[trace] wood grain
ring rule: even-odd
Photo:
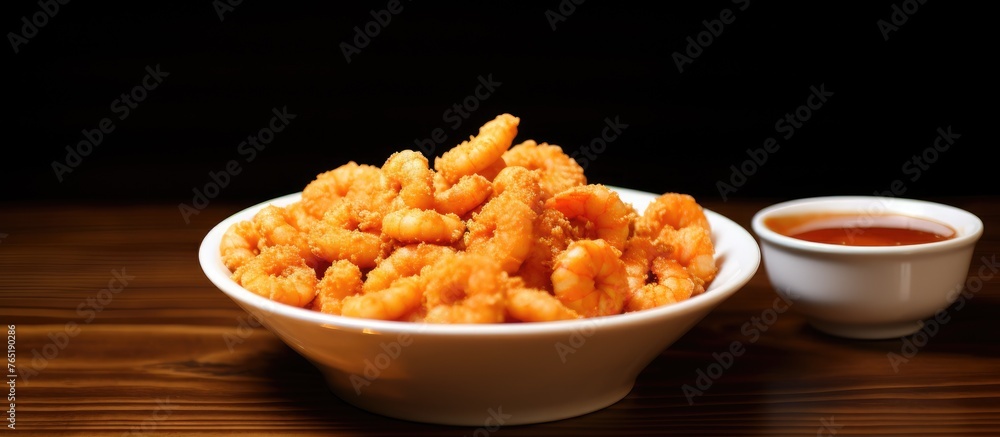
[[[217,221],[249,205],[211,205],[187,224],[173,205],[44,205],[0,204],[0,325],[16,325],[16,359],[22,371],[16,382],[16,432],[33,435],[483,435],[481,429],[420,424],[386,418],[357,409],[331,395],[314,367],[264,329],[249,327],[247,315],[203,276],[195,254],[202,238]],[[766,264],[749,283],[667,350],[642,373],[633,391],[618,404],[586,416],[545,424],[501,427],[497,435],[990,435],[1000,434],[1000,353],[995,316],[1000,308],[1000,278],[980,277],[983,285],[960,307],[949,307],[950,320],[909,355],[904,340],[855,341],[830,337],[811,328],[793,311],[778,314],[770,325],[753,325],[778,299],[766,278]],[[935,199],[972,211],[984,220],[987,229],[976,250],[970,275],[994,263],[1000,248],[1000,198]],[[752,214],[778,198],[704,204],[749,229]],[[735,342],[743,349],[700,395],[685,396],[684,385],[696,387],[700,372],[709,373]],[[110,292],[116,272],[129,282],[119,292]],[[890,354],[907,358],[893,363]]]

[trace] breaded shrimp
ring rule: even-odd
[[[502,157],[497,159],[490,165],[484,169],[477,171],[475,174],[482,176],[487,180],[492,182],[499,173],[501,171],[509,165],[505,162]]]
[[[472,219],[467,222],[468,231],[464,237],[464,248],[468,253],[486,255],[500,262],[502,269],[509,274],[516,272],[526,257],[531,248],[533,223],[535,219],[535,213],[524,203],[511,197],[498,196],[486,203],[482,210],[474,214]]]
[[[551,292],[552,288],[551,277],[555,257],[564,250],[574,238],[571,225],[564,215],[558,211],[551,209],[543,209],[534,222],[531,247],[527,256],[515,275],[522,279],[527,287],[540,289]]]
[[[405,208],[388,213],[384,218],[381,229],[383,234],[404,244],[424,242],[439,244],[449,244],[457,242],[462,238],[466,227],[461,218],[453,213],[443,214],[433,210],[425,210],[414,208]]]
[[[381,167],[382,173],[382,189],[397,194],[393,210],[405,207],[423,209],[432,209],[434,205],[433,173],[425,156],[419,152],[411,150],[402,150],[392,154]]]
[[[367,273],[362,288],[365,293],[377,291],[387,288],[397,279],[418,274],[423,267],[434,263],[443,256],[455,253],[455,249],[449,246],[420,243],[405,245],[397,248],[374,268]]]
[[[544,202],[546,207],[558,210],[571,220],[581,218],[594,225],[593,230],[585,234],[588,238],[604,240],[619,250],[623,250],[630,233],[630,224],[634,216],[634,210],[624,203],[616,192],[600,184],[590,184],[579,186],[575,186],[558,193]]]
[[[580,314],[568,307],[562,302],[547,291],[523,286],[514,285],[507,289],[507,299],[506,310],[509,321],[516,322],[535,322],[580,319]]]
[[[320,217],[314,216],[305,208],[305,204],[301,200],[285,206],[285,215],[288,223],[296,229],[304,233],[308,233],[312,226],[318,222]]]
[[[307,265],[296,247],[291,245],[275,245],[262,248],[258,255],[238,268],[232,275],[232,279],[251,292],[274,301],[298,307],[303,307],[311,302],[316,295],[317,280],[315,271]]]
[[[357,228],[361,222],[359,218],[359,210],[353,201],[343,198],[337,202],[324,214],[323,219],[312,228],[308,235],[308,240],[312,253],[318,257],[330,262],[345,259],[350,261],[361,268],[370,268],[376,266],[377,260],[382,257],[383,243],[380,234],[361,231]]]
[[[325,270],[322,278],[317,285],[317,294],[312,304],[312,309],[329,314],[341,315],[342,310],[342,300],[346,298],[360,293],[362,289],[362,272],[356,265],[346,260],[339,260],[334,262]]]
[[[510,147],[515,136],[520,119],[512,115],[504,113],[481,126],[477,135],[445,152],[439,157],[435,159],[434,169],[442,174],[448,183],[454,184],[463,176],[482,172],[494,165]]]
[[[690,226],[697,226],[710,230],[710,225],[703,209],[691,195],[677,193],[664,193],[656,198],[647,206],[642,215],[635,219],[635,231],[638,235],[655,238],[663,228],[668,227],[678,229]]]
[[[463,176],[454,184],[448,184],[439,173],[434,173],[435,184],[434,203],[434,209],[443,214],[454,214],[461,216],[480,205],[491,196],[493,188],[491,182],[481,175],[477,174]]]
[[[672,249],[668,246],[654,239],[637,236],[633,236],[626,244],[626,248],[621,257],[624,263],[628,277],[629,290],[635,291],[645,285],[649,282],[652,263],[655,258],[671,253]]]
[[[702,285],[710,283],[715,277],[718,270],[714,257],[715,252],[709,229],[698,226],[689,226],[679,229],[674,229],[666,226],[660,233],[657,240],[672,247],[671,258],[677,261],[683,266],[696,278],[700,281]],[[704,289],[696,290],[695,294],[700,293]]]
[[[411,276],[398,279],[387,288],[378,291],[345,297],[342,301],[342,308],[341,312],[343,316],[384,320],[398,320],[421,306],[422,286],[419,276]]]
[[[621,252],[603,240],[599,239],[593,240],[574,240],[556,259],[552,275],[552,280],[554,295],[568,307],[586,317],[602,316],[620,313],[629,290],[625,265],[620,258]]]
[[[574,186],[586,185],[587,181],[584,170],[575,159],[566,154],[560,146],[543,143],[539,144],[530,139],[511,147],[503,156],[508,166],[519,166],[531,170],[538,170],[540,174],[539,182],[542,192],[543,200]]]
[[[513,166],[508,166],[501,171],[493,180],[493,193],[492,197],[507,196],[514,198],[529,206],[537,215],[543,208],[541,188],[538,181],[538,173],[523,167]]]
[[[652,271],[658,280],[654,283],[646,284],[632,291],[628,297],[624,311],[629,312],[653,308],[686,300],[693,295],[698,287],[696,279],[682,266],[675,260],[663,257],[658,257],[652,261]]]
[[[260,237],[255,227],[251,221],[241,221],[232,224],[225,232],[222,237],[220,244],[220,252],[223,262],[231,272],[255,257],[259,253],[258,244]]]
[[[419,276],[422,280],[425,288],[424,297],[427,311],[423,321],[429,323],[502,323],[505,317],[505,290],[503,285],[507,277],[496,260],[484,255],[465,253],[457,253],[442,257],[422,271]]]
[[[301,201],[305,210],[314,217],[319,219],[336,199],[355,193],[363,193],[369,191],[374,183],[378,181],[379,168],[365,164],[359,165],[353,160],[334,169],[319,174],[303,189]]]
[[[261,248],[276,245],[290,245],[298,248],[300,255],[310,267],[318,267],[319,259],[312,253],[309,243],[307,234],[294,226],[290,223],[288,213],[285,207],[281,207],[274,205],[267,205],[255,214],[252,220],[260,237],[258,244]]]

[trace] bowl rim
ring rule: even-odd
[[[886,255],[897,255],[946,251],[975,244],[984,232],[983,222],[978,216],[966,210],[947,204],[926,200],[898,197],[853,195],[821,196],[793,199],[769,205],[757,211],[751,219],[751,229],[763,242],[803,251],[830,254]],[[901,213],[945,224],[955,229],[958,234],[955,238],[934,242],[896,246],[849,246],[807,241],[784,235],[772,230],[764,224],[764,220],[777,214],[798,210],[818,211],[823,206],[832,206],[836,212],[850,212],[859,211],[864,215],[863,206],[876,204],[887,205],[882,213]],[[902,212],[900,207],[921,208],[931,208],[941,211],[947,211],[962,218],[962,224],[929,215],[915,214],[910,211]]]
[[[596,329],[615,329],[633,325],[643,325],[716,306],[744,287],[757,272],[761,264],[760,248],[752,234],[737,222],[704,207],[711,224],[718,224],[732,230],[734,241],[739,240],[747,245],[746,250],[752,250],[752,265],[738,266],[735,274],[724,283],[713,283],[706,292],[674,304],[629,313],[573,320],[515,323],[479,324],[433,324],[358,318],[329,314],[279,303],[258,295],[245,289],[231,279],[229,271],[222,263],[217,249],[222,234],[232,223],[251,217],[252,213],[269,204],[283,205],[299,200],[301,191],[270,199],[245,208],[229,216],[212,227],[199,245],[199,262],[203,272],[213,284],[245,310],[266,322],[256,311],[276,313],[285,317],[326,327],[372,333],[405,335],[412,334],[450,336],[516,336],[546,334],[568,334]],[[622,194],[628,193],[635,196],[657,196],[653,193],[612,186],[607,187]]]

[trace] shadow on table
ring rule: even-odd
[[[632,392],[624,400],[599,411],[575,418],[540,424],[502,427],[505,435],[542,435],[611,433],[674,432],[681,433],[742,427],[764,432],[816,433],[846,403],[861,405],[872,401],[866,397],[887,390],[879,385],[918,378],[941,377],[940,371],[959,356],[1000,357],[1000,348],[994,340],[992,317],[1000,308],[997,297],[982,295],[968,301],[962,308],[954,305],[946,312],[950,317],[935,333],[888,340],[853,340],[828,335],[809,326],[802,317],[788,313],[762,331],[735,314],[706,319],[654,360],[640,375]],[[297,428],[363,432],[367,435],[477,435],[486,428],[433,425],[395,419],[368,412],[339,399],[328,389],[319,371],[290,348],[285,353],[270,355],[258,371],[270,376],[271,396]]]

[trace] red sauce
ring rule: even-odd
[[[764,221],[768,228],[783,235],[807,241],[830,244],[854,246],[894,246],[920,244],[947,240],[955,237],[956,231],[947,225],[930,220],[903,215],[888,214],[880,215],[869,215],[829,213],[809,214],[773,217]]]

